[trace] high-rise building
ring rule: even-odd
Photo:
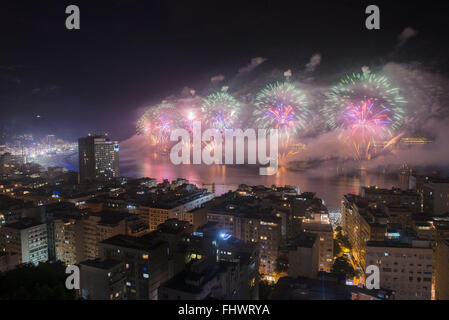
[[[33,263],[37,265],[40,262],[46,262],[48,259],[47,232],[47,225],[28,218],[25,218],[20,221],[5,225],[0,228],[0,251],[15,253],[19,254],[19,263]]]
[[[153,232],[140,237],[135,237],[127,235],[118,235],[107,239],[100,243],[101,248],[102,258],[122,261],[125,265],[126,287],[127,289],[126,294],[128,300],[157,300],[159,286],[173,276],[171,264],[172,264],[169,243],[161,238],[157,233]]]
[[[375,202],[379,207],[383,205],[393,205],[408,206],[413,213],[419,213],[421,210],[421,195],[417,191],[413,190],[404,190],[396,188],[388,189],[381,189],[376,186],[364,186],[360,188],[360,196],[364,199],[369,202]]]
[[[431,215],[440,216],[449,213],[449,179],[433,179],[424,185],[423,190],[423,198],[424,212]]]
[[[222,230],[219,223],[215,222],[209,222],[190,235],[186,238],[187,250],[187,261],[196,259],[200,260],[212,257],[214,261],[220,262],[239,263],[239,283],[235,292],[231,295],[226,295],[230,298],[248,300],[258,300],[259,296],[259,277],[258,273],[259,269],[258,265],[259,261],[259,247],[258,243],[245,242],[236,238]],[[218,298],[217,291],[212,296]]]
[[[120,176],[119,175],[119,146],[118,141],[113,141],[109,139],[107,135],[90,135],[84,138],[80,138],[78,142],[79,152],[79,160],[80,182],[96,180],[97,179],[108,179]]]
[[[122,300],[126,299],[126,288],[125,267],[124,263],[118,260],[107,259],[105,260],[96,259],[94,260],[87,260],[80,263],[80,283],[81,295],[84,299],[95,300]]]
[[[166,281],[183,270],[186,262],[186,251],[183,238],[192,232],[192,227],[188,222],[175,219],[169,219],[154,231],[140,236],[133,236],[129,234],[118,234],[114,236],[109,236],[98,245],[101,259],[91,259],[80,263],[81,269],[81,289],[82,296],[88,299],[117,299],[140,300],[157,300],[159,286]],[[99,236],[104,232],[97,230]],[[119,283],[117,287],[115,282]]]
[[[389,224],[396,224],[407,227],[408,228],[413,228],[414,224],[413,216],[413,212],[410,208],[409,206],[399,205],[386,205],[383,209],[386,214],[387,214],[388,218]]]
[[[156,230],[159,225],[170,219],[177,219],[191,222],[193,225],[195,212],[194,214],[190,211],[199,208],[200,208],[207,202],[214,198],[214,194],[210,193],[203,189],[199,189],[187,193],[182,196],[179,191],[166,191],[166,196],[174,195],[164,199],[159,199],[150,205],[148,220],[149,223],[150,231]],[[205,222],[206,212],[201,212],[204,217],[203,222]]]
[[[293,278],[302,277],[312,278],[316,278],[318,271],[319,244],[317,240],[318,235],[314,233],[308,233],[304,232],[297,236],[297,237],[291,244],[288,248],[288,262],[289,260],[288,276]]]
[[[224,231],[247,243],[257,243],[260,245],[259,266],[259,272],[268,280],[274,280],[272,273],[276,273],[278,262],[279,247],[281,240],[281,219],[273,214],[270,207],[266,208],[262,207],[256,200],[247,196],[243,198],[234,193],[230,195],[224,196],[208,209],[207,218],[209,222],[217,222]]]
[[[213,256],[199,260],[194,260],[188,263],[184,271],[163,284],[159,289],[159,300],[193,300],[216,299],[222,300],[227,299],[238,299],[240,291],[240,265],[238,262],[216,261]]]
[[[378,265],[380,273],[380,287],[386,289],[395,290],[395,299],[400,300],[431,300],[433,265],[433,251],[430,241],[422,240],[413,240],[407,243],[396,241],[368,241],[366,247],[366,265]]]
[[[313,233],[318,236],[317,242],[318,252],[318,271],[324,271],[330,273],[332,268],[333,262],[333,230],[330,221],[328,213],[313,213],[310,218],[303,219],[302,227],[305,232]]]
[[[104,240],[112,237],[116,235],[126,235],[132,233],[132,224],[137,218],[136,216],[128,213],[115,212],[111,211],[102,211],[97,213],[91,213],[85,217],[82,222],[83,223],[84,249],[84,257],[91,260],[99,258],[101,254],[100,253],[99,243]]]
[[[74,216],[59,217],[54,219],[53,226],[55,253],[55,259],[61,261],[67,265],[72,265],[80,262],[84,260],[84,238],[85,236],[83,228],[82,217],[81,215],[77,216],[73,215]]]
[[[355,263],[361,270],[365,270],[365,261],[366,241],[383,241],[387,230],[388,221],[388,217],[383,210],[376,208],[375,205],[360,197],[352,194],[348,194],[343,197],[341,209],[341,223],[344,234],[347,236],[352,248],[352,252],[351,253]]]

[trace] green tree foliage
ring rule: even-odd
[[[348,260],[345,256],[342,256],[335,259],[332,269],[332,273],[343,275],[347,278],[345,279],[350,279],[354,277],[358,277],[358,272],[352,266]]]
[[[259,298],[262,300],[269,299],[270,295],[273,290],[274,286],[269,283],[266,281],[260,281],[259,284]]]
[[[340,246],[340,247],[344,247],[350,249],[348,250],[352,250],[352,246],[347,237],[343,235],[341,228],[340,229],[335,231],[337,231],[336,239],[338,242]]]
[[[333,249],[334,257],[337,257],[341,255],[342,251],[339,241],[338,242],[335,238],[333,241]]]
[[[75,290],[67,290],[65,286],[66,275],[64,265],[57,263],[52,264],[44,263],[37,266],[30,264],[19,265],[14,269],[0,275],[0,300],[72,300],[76,298]]]

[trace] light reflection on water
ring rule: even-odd
[[[362,172],[355,174],[336,175],[331,172],[325,172],[320,176],[313,176],[304,171],[290,171],[284,168],[280,168],[277,174],[272,176],[260,176],[257,167],[215,165],[211,166],[201,165],[172,165],[168,159],[150,157],[146,157],[142,159],[135,159],[131,161],[121,162],[121,175],[132,177],[150,177],[155,178],[159,181],[166,179],[172,180],[181,177],[186,179],[200,187],[205,186],[211,190],[211,184],[215,182],[215,193],[218,195],[237,188],[239,184],[270,186],[274,184],[279,186],[288,185],[297,185],[302,192],[307,191],[316,192],[317,196],[323,199],[330,210],[340,209],[340,202],[343,195],[349,193],[358,193],[360,186],[369,185],[376,185],[382,188],[389,188],[393,186],[407,188],[408,180],[407,176],[378,174]]]

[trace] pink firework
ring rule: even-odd
[[[357,138],[366,139],[372,139],[381,137],[384,133],[389,131],[389,126],[391,123],[389,116],[390,110],[385,108],[380,108],[376,109],[374,104],[370,100],[366,100],[360,105],[352,105],[348,107],[343,115],[344,126],[351,131],[351,135]]]
[[[356,152],[355,157],[357,159],[370,159],[371,155],[370,150],[374,142],[379,139],[383,139],[387,136],[391,134],[390,128],[391,124],[390,115],[391,111],[389,109],[381,107],[377,107],[369,100],[365,100],[359,105],[350,105],[346,110],[342,117],[343,122],[343,126],[346,130],[342,137],[350,144],[354,147]]]
[[[274,120],[274,128],[282,128],[287,127],[291,128],[295,126],[297,120],[298,120],[295,116],[293,112],[293,109],[290,105],[286,106],[282,105],[284,104],[277,104],[276,106],[268,109],[267,114],[270,117]]]

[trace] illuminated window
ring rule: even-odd
[[[142,259],[147,260],[148,260],[149,257],[148,254],[142,254]]]

